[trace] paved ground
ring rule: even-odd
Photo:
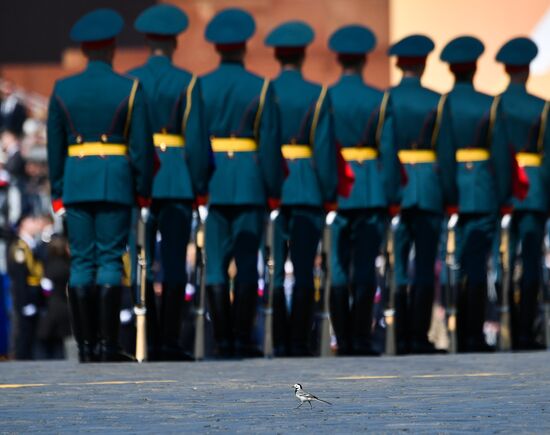
[[[70,362],[0,363],[0,433],[24,432],[71,433],[78,431],[99,432],[230,432],[306,433],[317,432],[347,433],[368,431],[377,432],[504,432],[550,433],[550,353],[412,357],[296,359],[230,361],[225,362],[83,365]],[[311,411],[307,404],[297,409],[291,384],[301,382],[305,389],[331,402],[332,406],[316,403]]]

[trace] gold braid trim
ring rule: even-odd
[[[496,121],[498,107],[500,103],[501,96],[497,95],[493,100],[490,110],[489,126],[488,128],[487,139],[488,147],[492,146],[491,145],[493,134],[494,128]]]
[[[548,117],[550,108],[550,101],[546,101],[543,110],[541,114],[540,126],[538,138],[537,143],[537,150],[540,152],[544,151],[543,150],[543,146],[544,138],[548,121]]]
[[[312,122],[310,133],[310,137],[309,141],[311,146],[313,146],[315,137],[316,130],[319,120],[321,109],[327,93],[327,87],[323,86],[321,90],[320,94],[317,100]]]
[[[444,106],[447,99],[447,94],[441,96],[437,108],[437,113],[434,127],[431,140],[431,147],[434,149],[438,138],[441,126]]]
[[[258,108],[255,119],[254,124],[254,135],[257,141],[259,139],[259,130],[260,126],[261,118],[265,104],[266,96],[270,81],[269,79],[264,79],[263,85],[261,91]]]
[[[385,91],[381,102],[379,116],[376,130],[375,139],[376,146],[380,149],[381,135],[382,137],[383,126],[387,109],[389,98],[389,91]]]
[[[192,103],[192,93],[195,85],[197,81],[197,76],[193,75],[191,80],[187,88],[186,93],[186,107],[184,113],[182,125],[182,132],[184,136],[185,136],[188,119],[191,111]]]
[[[135,97],[137,90],[139,82],[138,80],[133,80],[133,84],[131,90],[128,102],[128,108],[126,121],[124,131],[124,136],[127,140],[128,134],[131,122],[133,109]]]

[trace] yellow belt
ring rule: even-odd
[[[232,156],[236,152],[252,152],[257,151],[257,144],[255,140],[251,138],[211,138],[212,151],[217,152],[225,152]]]
[[[376,149],[368,147],[347,147],[341,149],[342,157],[343,155],[344,160],[349,161],[358,161],[373,160],[378,157],[378,152]]]
[[[436,153],[432,150],[402,150],[398,152],[398,156],[401,162],[406,164],[425,163],[431,163],[436,161]]]
[[[159,148],[163,151],[168,147],[185,147],[185,140],[182,135],[161,133],[154,133],[153,136],[154,145]]]
[[[311,147],[309,145],[293,144],[284,144],[281,149],[284,159],[302,159],[311,158],[313,155]]]
[[[526,166],[537,167],[541,166],[542,160],[541,154],[536,153],[532,153],[520,152],[516,154],[516,158],[519,166],[524,167]]]
[[[460,149],[456,151],[456,162],[468,162],[485,161],[489,159],[490,155],[488,150],[480,148],[473,148],[469,149]]]
[[[73,144],[68,146],[68,155],[71,157],[100,156],[116,156],[114,155],[123,156],[128,154],[128,147],[126,144],[114,143],[90,142],[86,142],[81,144]]]

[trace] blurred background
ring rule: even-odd
[[[400,77],[393,60],[386,56],[387,47],[393,42],[411,33],[422,33],[434,38],[437,47],[428,60],[424,84],[441,92],[449,90],[453,82],[447,66],[438,60],[441,49],[451,38],[464,34],[472,34],[484,40],[487,49],[480,60],[475,83],[480,90],[493,94],[501,92],[507,85],[503,67],[494,62],[495,53],[505,41],[516,36],[531,36],[539,46],[539,54],[532,65],[532,74],[528,87],[531,92],[545,99],[550,99],[550,0],[242,0],[170,0],[186,11],[190,19],[190,28],[180,37],[174,63],[200,75],[217,66],[217,57],[212,46],[204,41],[203,34],[206,24],[219,9],[236,6],[244,8],[253,14],[257,23],[257,32],[248,45],[247,67],[260,74],[271,77],[276,75],[278,69],[271,50],[264,46],[263,40],[271,29],[285,20],[300,19],[309,22],[316,30],[316,40],[309,49],[304,71],[306,78],[326,84],[334,83],[340,74],[334,56],[327,48],[327,39],[334,30],[345,24],[360,23],[370,26],[378,36],[377,50],[370,54],[365,76],[366,81],[382,88],[397,83]],[[0,5],[0,330],[0,358],[7,353],[7,313],[9,309],[7,277],[5,247],[17,233],[21,215],[30,211],[44,220],[42,238],[47,240],[52,231],[47,173],[46,138],[45,126],[48,98],[56,79],[84,69],[85,61],[78,47],[70,42],[68,36],[72,24],[84,13],[99,7],[112,7],[125,17],[126,27],[118,42],[119,49],[115,59],[115,69],[122,72],[144,62],[148,56],[143,37],[133,30],[133,21],[142,10],[157,2],[153,0],[1,0]],[[60,259],[65,260],[64,248],[60,247]]]

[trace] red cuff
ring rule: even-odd
[[[270,211],[278,209],[280,207],[281,201],[280,199],[272,198],[268,198],[268,207]]]
[[[338,207],[338,203],[336,202],[325,202],[323,206],[324,206],[325,213],[326,212],[336,211]]]
[[[195,204],[198,206],[203,206],[207,204],[208,202],[208,195],[197,195],[195,199]]]
[[[507,206],[502,206],[500,209],[500,215],[503,216],[508,214],[512,214],[513,210],[513,206],[509,205],[505,205]]]
[[[394,217],[400,214],[400,205],[398,204],[393,204],[388,207],[388,212],[391,217]]]
[[[55,214],[56,213],[57,213],[64,208],[64,205],[62,199],[53,199],[51,203],[52,203],[52,208]]]
[[[449,205],[445,207],[445,211],[448,216],[459,213],[458,212],[458,206],[456,205]]]
[[[138,195],[136,198],[136,202],[139,207],[142,208],[147,208],[151,206],[152,200],[153,199],[144,197]]]

